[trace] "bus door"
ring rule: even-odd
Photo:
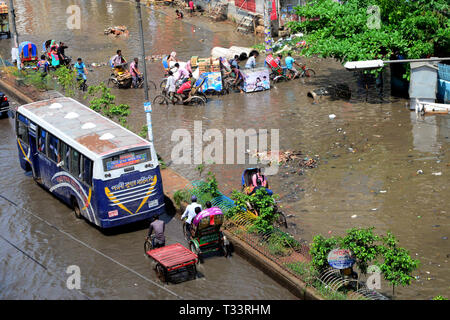
[[[30,159],[32,163],[33,175],[34,179],[39,179],[40,177],[40,171],[38,153],[37,140],[37,125],[30,121],[29,128],[29,135]]]

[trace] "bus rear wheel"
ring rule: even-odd
[[[77,219],[81,219],[82,217],[81,211],[78,204],[76,200],[73,201],[74,205],[73,203],[74,214]]]

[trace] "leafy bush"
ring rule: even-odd
[[[189,203],[191,195],[192,194],[188,191],[184,189],[182,189],[176,191],[173,196],[175,204],[179,207],[181,207],[182,202],[184,202]]]
[[[339,239],[334,237],[329,238],[325,238],[321,235],[318,235],[313,238],[313,241],[310,247],[310,254],[312,258],[311,263],[312,267],[316,269],[318,272],[322,272],[324,270],[329,266],[327,258],[330,251],[338,247]]]
[[[84,98],[92,97],[90,101],[89,101],[91,109],[108,117],[109,118],[117,120],[121,125],[125,127],[127,122],[126,118],[127,118],[130,113],[130,106],[126,104],[122,104],[118,105],[115,104],[115,96],[111,93],[111,89],[106,87],[104,83],[100,83],[99,85],[95,86],[89,86],[88,91]]]
[[[78,83],[76,77],[76,71],[73,69],[67,68],[66,66],[62,66],[57,69],[54,73],[57,78],[57,82],[61,87],[64,91],[67,96],[73,96],[75,92],[75,88],[77,87]]]
[[[199,187],[199,191],[203,194],[207,194],[214,198],[218,197],[222,195],[218,188],[218,184],[217,180],[215,176],[212,172],[208,172],[206,181],[205,182],[200,184]]]
[[[379,59],[384,56],[388,57],[397,50],[408,59],[425,58],[432,55],[437,56],[448,56],[450,45],[450,25],[448,17],[448,0],[437,0],[433,1],[423,0],[410,1],[406,0],[373,0],[369,1],[359,0],[348,0],[341,4],[332,0],[311,0],[304,6],[295,7],[296,15],[306,18],[304,21],[292,21],[287,24],[294,32],[302,31],[305,35],[304,39],[308,45],[304,50],[302,54],[311,55],[319,55],[323,57],[333,57],[343,62],[363,60]],[[373,5],[379,6],[380,11],[379,28],[373,24],[376,15],[367,8]]]
[[[366,274],[370,262],[376,259],[380,252],[381,248],[377,243],[379,237],[373,234],[373,227],[365,229],[359,229],[353,228],[347,231],[347,235],[341,239],[340,243],[342,248],[349,249],[353,254],[356,260],[356,264],[363,274]]]

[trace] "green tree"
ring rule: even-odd
[[[373,233],[374,226],[366,229],[362,228],[360,229],[354,228],[347,230],[347,235],[341,239],[340,243],[342,248],[349,249],[352,253],[356,260],[356,264],[363,274],[366,274],[370,262],[376,259],[380,252],[380,247],[377,243],[379,239],[379,237]]]
[[[395,286],[401,285],[402,286],[410,285],[413,278],[412,273],[419,265],[419,261],[412,259],[408,251],[403,248],[398,246],[398,241],[392,233],[388,232],[387,236],[383,237],[382,241],[384,245],[381,248],[381,252],[384,258],[383,263],[380,263],[379,266],[383,274],[385,280],[389,281],[393,287],[393,296],[395,293]]]
[[[351,61],[377,59],[389,56],[397,50],[407,58],[422,58],[432,55],[438,55],[447,56],[450,48],[450,26],[448,16],[448,0],[431,1],[425,0],[410,1],[406,0],[348,0],[341,4],[331,0],[310,0],[306,6],[295,7],[297,15],[306,18],[303,22],[292,21],[287,25],[295,32],[301,31],[305,33],[305,39],[308,45],[301,53],[308,55],[316,55],[335,58],[342,62]],[[378,18],[376,14],[367,9],[372,5],[379,6],[379,26],[370,22]]]

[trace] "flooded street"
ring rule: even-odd
[[[301,80],[278,84],[269,91],[246,94],[233,93],[222,97],[213,97],[204,107],[186,106],[153,107],[153,131],[156,149],[169,166],[190,180],[200,179],[195,165],[172,165],[171,160],[172,149],[177,144],[170,139],[175,129],[187,129],[193,133],[194,121],[202,121],[203,130],[218,129],[225,135],[225,129],[279,129],[280,150],[301,150],[305,156],[319,156],[318,167],[299,175],[298,168],[282,166],[276,176],[268,177],[273,191],[280,194],[284,212],[294,215],[288,218],[291,233],[308,241],[315,235],[342,235],[348,228],[374,226],[378,235],[391,231],[410,252],[412,257],[422,261],[416,274],[420,277],[407,288],[396,288],[396,297],[402,299],[428,299],[438,295],[449,295],[450,225],[450,115],[420,117],[405,107],[407,101],[385,97],[391,101],[384,103],[335,100],[323,100],[316,104],[306,94],[310,90],[338,83],[348,83],[356,92],[355,77],[335,61],[316,59],[305,60],[318,76],[305,82]],[[113,235],[106,235],[73,217],[71,210],[47,192],[36,185],[31,176],[25,176],[18,162],[12,119],[1,119],[0,124],[0,176],[2,188],[0,194],[17,205],[0,198],[0,254],[4,257],[0,265],[0,297],[16,299],[93,299],[173,299],[178,297],[196,299],[294,299],[290,293],[235,254],[232,259],[212,258],[199,269],[203,278],[173,286],[164,286],[159,283],[142,251],[142,244],[146,230],[135,230]],[[53,39],[64,41],[69,47],[65,52],[73,58],[81,57],[88,63],[104,63],[120,48],[128,61],[139,54],[135,6],[124,1],[75,1],[81,6],[82,30],[66,30],[66,9],[73,1],[16,0],[17,26],[21,41],[33,41],[40,49],[44,40]],[[143,12],[146,55],[166,54],[176,50],[179,60],[185,61],[192,56],[208,57],[212,47],[249,46],[262,41],[233,32],[231,25],[224,24],[222,30],[212,23],[202,21],[178,21],[172,16],[145,8]],[[131,129],[137,133],[145,123],[143,90],[114,90],[118,102],[131,104],[132,112],[128,120]],[[204,172],[213,171],[218,178],[220,189],[226,193],[240,188],[241,172],[249,165],[207,164]],[[82,293],[69,290],[65,287],[66,269],[70,265],[80,265],[84,283]],[[105,36],[102,30],[113,25],[127,25],[131,37],[115,39]],[[110,72],[108,66],[92,69],[88,77],[88,85],[107,80]],[[158,84],[163,75],[161,61],[147,63],[150,79]],[[181,241],[181,223],[175,222],[168,225],[179,238],[169,238],[167,242]],[[10,58],[10,40],[1,40],[0,55]],[[383,283],[382,292],[390,292],[389,284]],[[32,255],[35,263],[17,249]]]

